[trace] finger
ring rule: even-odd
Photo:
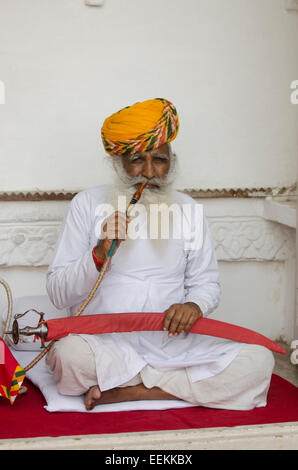
[[[178,310],[176,310],[175,314],[171,319],[171,321],[168,329],[169,333],[169,336],[177,335],[178,333],[178,328],[181,320],[182,314],[182,312]]]
[[[195,322],[196,318],[192,315],[188,318],[187,324],[185,326],[184,331],[187,332],[189,331]]]
[[[118,218],[118,222],[124,225],[122,226],[125,227],[126,232],[127,234],[128,229],[128,225],[131,221],[131,217],[127,214],[125,214],[119,213],[122,215]]]
[[[122,221],[125,225],[127,219],[127,215],[123,213],[119,212],[115,212],[109,216],[105,221],[106,222],[110,223],[115,224]]]
[[[163,330],[168,330],[173,316],[175,315],[175,308],[176,307],[172,306],[164,312],[166,313],[163,325]]]
[[[106,234],[107,232],[107,237],[111,239],[125,239],[127,230],[127,225],[126,220],[124,221],[116,218],[113,220],[108,221],[107,225],[107,229]]]
[[[128,229],[128,224],[130,221],[130,217],[126,214],[120,212],[116,212],[115,215],[115,219],[116,233],[118,228],[119,228],[119,232],[121,231],[121,237],[122,239],[124,234],[124,239]]]
[[[129,215],[118,211],[113,214],[115,217],[116,221],[121,222],[124,224],[126,224],[128,219],[129,219]]]
[[[183,308],[182,313],[181,319],[179,324],[177,328],[177,332],[178,334],[183,333],[188,330],[189,325],[191,325],[191,322],[192,312],[188,310],[190,309]]]
[[[179,323],[177,326],[176,331],[176,335],[181,333],[185,331],[187,331],[188,325],[191,324],[191,317],[192,315],[186,311],[184,311],[182,315]]]
[[[188,322],[186,326],[185,331],[189,331],[196,322],[200,317],[201,316],[196,313],[194,313],[189,317]]]
[[[125,240],[127,232],[126,231],[126,226],[118,225],[120,226],[112,227],[111,227],[108,229],[106,234],[107,238],[112,239],[118,239]]]

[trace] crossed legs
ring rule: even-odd
[[[142,400],[181,400],[201,406],[226,409],[247,410],[260,406],[265,406],[272,373],[274,366],[274,361],[272,352],[262,346],[254,345],[245,345],[231,364],[220,373],[212,377],[192,383],[185,369],[165,371],[155,369],[148,365],[144,367],[137,376],[113,389],[102,392],[99,387],[94,356],[87,342],[79,336],[69,336],[58,341],[48,353],[46,361],[51,369],[57,384],[59,393],[66,395],[84,395],[85,406],[88,411],[100,404]]]

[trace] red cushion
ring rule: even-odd
[[[244,411],[206,408],[201,406],[176,409],[158,410],[142,410],[94,413],[72,412],[49,412],[43,407],[47,404],[41,392],[27,379],[24,384],[28,387],[28,392],[18,397],[12,407],[8,400],[0,399],[0,414],[1,418],[0,439],[7,439],[58,436],[74,436],[98,434],[107,435],[113,433],[129,433],[154,432],[168,430],[187,430],[207,428],[245,426],[260,425],[272,423],[293,422],[298,421],[298,388],[273,373],[266,406]],[[278,433],[274,439],[277,447],[278,444]],[[173,436],[173,443],[177,442]],[[156,466],[156,470],[162,467]]]

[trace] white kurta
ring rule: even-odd
[[[218,267],[206,218],[201,210],[192,212],[197,215],[191,218],[188,211],[189,207],[195,208],[197,203],[187,195],[176,193],[184,219],[187,229],[183,231],[183,239],[172,238],[163,242],[160,250],[152,240],[139,238],[134,240],[128,239],[123,242],[112,259],[112,263],[94,297],[82,314],[141,312],[163,312],[175,303],[194,302],[200,306],[204,316],[208,315],[218,306],[220,295],[220,288],[218,280]],[[184,333],[170,339],[167,332],[138,332],[97,335],[81,335],[89,344],[95,355],[98,382],[102,391],[115,387],[130,380],[147,364],[155,368],[166,370],[185,368],[192,382],[214,376],[228,366],[242,348],[243,344],[228,340],[209,336]],[[66,309],[71,316],[87,297],[98,277],[92,256],[92,248],[96,245],[99,234],[99,228],[107,215],[105,205],[111,203],[112,185],[103,185],[80,192],[71,202],[56,248],[53,260],[47,275],[47,291],[52,302],[59,309]],[[144,215],[140,214],[133,222],[139,222],[140,228],[144,226]],[[195,239],[196,243],[189,244]]]

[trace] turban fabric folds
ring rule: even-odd
[[[177,135],[179,128],[179,121],[177,111],[174,105],[166,99],[159,98],[137,103],[131,106],[122,109],[109,117],[105,120],[101,130],[102,139],[106,152],[112,155],[127,155],[139,152],[144,152],[154,150],[158,148],[163,144],[171,142]]]

